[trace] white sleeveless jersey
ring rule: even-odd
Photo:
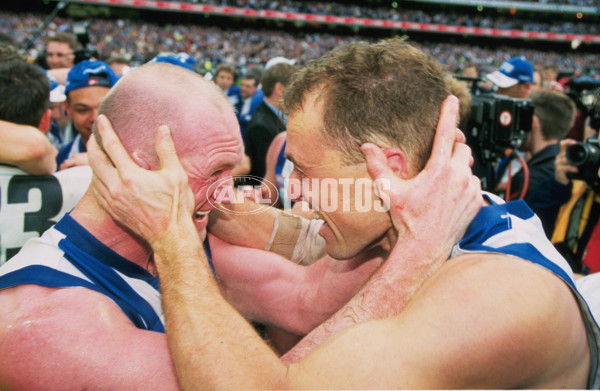
[[[471,223],[460,243],[453,248],[451,257],[472,253],[496,253],[514,256],[532,262],[545,268],[564,281],[571,289],[577,299],[586,329],[591,355],[591,361],[590,374],[588,380],[588,388],[595,389],[600,388],[600,329],[594,317],[593,313],[600,313],[600,308],[590,309],[590,305],[600,306],[600,300],[593,300],[589,295],[590,303],[586,301],[586,292],[593,291],[589,287],[584,291],[580,292],[575,285],[573,272],[567,262],[558,252],[547,238],[545,234],[540,220],[522,200],[505,203],[501,198],[485,192],[486,197],[492,205],[483,207]],[[596,283],[600,284],[599,278]]]
[[[52,175],[34,176],[26,173],[15,167],[0,165],[0,265],[15,255],[28,239],[40,236],[57,222],[77,204],[89,186],[92,174],[89,166],[79,166],[60,171]]]
[[[136,327],[157,332],[164,332],[164,317],[162,309],[158,277],[153,276],[146,270],[122,257],[99,241],[67,213],[58,223],[47,231],[39,238],[30,239],[16,256],[0,267],[0,290],[21,285],[32,284],[52,288],[82,287],[101,293],[118,305]]]

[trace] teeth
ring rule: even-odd
[[[210,213],[210,210],[206,211],[197,211],[194,213],[194,217],[197,218],[199,218]]]

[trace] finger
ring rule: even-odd
[[[137,166],[132,160],[116,134],[108,118],[104,115],[99,115],[97,119],[97,127],[105,153],[112,162],[119,172],[121,172],[129,167]]]
[[[178,159],[174,143],[171,136],[170,130],[167,125],[163,125],[158,128],[156,139],[156,150],[159,160],[161,169],[165,168],[167,169],[172,168],[183,169]]]
[[[66,169],[70,167],[71,167],[70,160],[68,159],[66,160],[60,165],[59,170],[59,171],[62,170]]]
[[[452,160],[453,167],[458,168],[465,168],[470,167],[470,163],[472,159],[472,154],[471,149],[468,145],[464,144],[455,144],[454,151],[451,162]]]
[[[451,95],[446,98],[442,104],[440,115],[433,144],[432,153],[427,165],[431,163],[435,163],[439,161],[443,162],[449,159],[452,153],[456,137],[456,130],[459,108],[458,98],[452,95]]]
[[[463,132],[458,128],[456,128],[455,134],[456,132],[455,141],[457,143],[466,143],[466,138]]]
[[[391,179],[395,178],[395,174],[392,169],[388,166],[387,159],[381,148],[371,143],[365,143],[360,147],[365,157],[368,171],[373,180],[380,179]]]
[[[112,188],[120,182],[119,174],[106,154],[97,143],[95,137],[90,137],[87,146],[89,161],[91,167],[95,177],[107,188]]]
[[[567,147],[576,143],[576,141],[571,139],[565,139],[560,142],[560,154],[565,154]]]

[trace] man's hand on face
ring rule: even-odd
[[[389,189],[380,186],[377,190],[384,200],[389,200],[389,209],[393,223],[398,232],[397,248],[401,251],[409,241],[413,248],[430,251],[449,256],[453,245],[458,242],[483,204],[479,179],[472,174],[470,167],[472,163],[471,149],[465,144],[465,138],[462,132],[456,128],[458,112],[458,99],[452,95],[443,102],[431,156],[425,168],[415,177],[408,179],[403,179],[390,167],[384,150],[374,144],[366,143],[361,147],[366,159],[369,173],[377,183],[389,183]]]
[[[188,178],[178,159],[169,130],[166,126],[161,126],[157,132],[156,141],[156,149],[160,163],[160,169],[153,171],[142,168],[132,160],[115,133],[108,119],[104,116],[99,116],[97,124],[104,150],[97,144],[95,137],[91,137],[87,145],[90,163],[94,173],[93,188],[99,200],[115,220],[121,223],[152,245],[168,232],[176,234],[178,229],[184,229],[192,221],[195,205],[193,194],[188,184]],[[202,224],[206,225],[207,219],[203,219]]]

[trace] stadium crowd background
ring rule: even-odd
[[[186,52],[196,59],[203,72],[213,70],[221,62],[234,64],[241,75],[253,64],[264,65],[268,59],[278,56],[293,58],[300,64],[320,56],[345,41],[380,38],[363,29],[350,33],[333,28],[312,29],[298,26],[262,23],[241,28],[232,28],[231,20],[196,18],[197,23],[188,15],[178,24],[172,16],[162,21],[157,16],[148,20],[124,18],[113,12],[109,18],[95,16],[83,19],[70,17],[68,12],[61,12],[27,48],[27,56],[34,59],[43,49],[46,36],[57,31],[72,32],[75,25],[85,22],[89,33],[90,44],[104,60],[113,57],[124,57],[134,65],[142,64],[160,52]],[[589,23],[565,14],[554,14],[549,22],[548,16],[523,13],[521,18],[506,12],[500,14],[468,12],[458,8],[424,5],[421,10],[418,4],[406,2],[387,7],[317,2],[253,0],[211,0],[191,2],[206,4],[317,14],[327,14],[391,20],[491,28],[595,35],[599,34],[598,14],[592,17]],[[451,72],[460,72],[464,63],[475,63],[482,73],[490,72],[510,57],[523,55],[538,67],[553,63],[566,73],[580,73],[600,65],[599,56],[592,50],[587,52],[553,47],[542,41],[538,43],[487,39],[475,42],[457,37],[440,39],[441,35],[423,38],[410,37],[414,44],[432,55]],[[0,11],[0,32],[9,35],[22,48],[39,29],[47,15],[45,13]],[[578,0],[552,1],[557,4],[598,6],[597,2]]]

